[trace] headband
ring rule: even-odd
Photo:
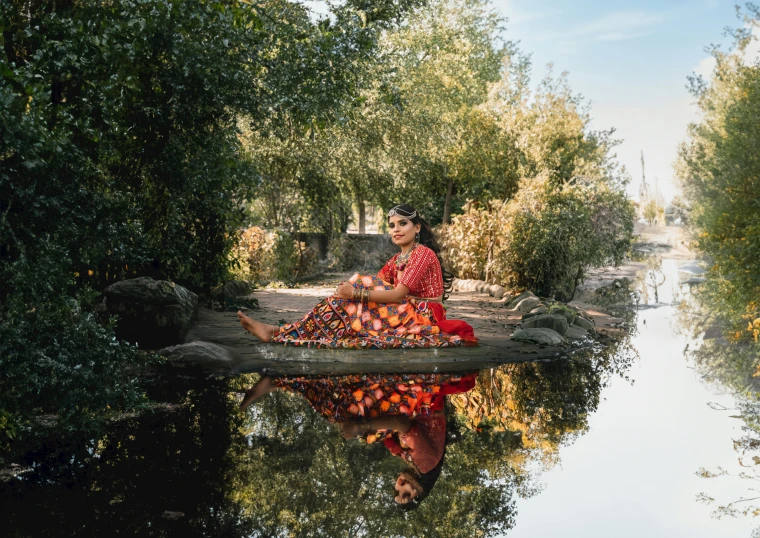
[[[416,210],[409,214],[404,214],[408,212],[401,208],[400,204],[399,206],[396,206],[389,211],[387,215],[389,218],[395,216],[400,216],[408,218],[413,218],[417,217],[417,212]]]

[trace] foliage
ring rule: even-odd
[[[620,263],[630,247],[633,229],[633,207],[624,194],[601,182],[580,179],[558,186],[546,177],[524,182],[514,199],[509,202],[492,202],[486,207],[471,206],[444,231],[445,256],[456,272],[463,270],[468,277],[479,267],[484,268],[484,278],[511,288],[530,289],[543,296],[553,296],[569,302],[588,268]]]
[[[309,276],[316,270],[317,262],[317,253],[303,242],[293,239],[290,233],[279,231],[270,231],[254,226],[240,232],[234,253],[237,257],[238,268],[234,275],[242,280],[265,281],[277,280],[287,282],[292,282],[303,276]]]
[[[687,203],[680,195],[676,195],[667,206],[665,210],[665,215],[666,223],[671,224],[680,218],[680,225],[688,225],[688,214],[690,209]]]
[[[681,147],[677,170],[686,200],[690,203],[689,221],[694,233],[696,246],[713,262],[707,277],[709,281],[703,292],[705,299],[721,311],[732,333],[744,333],[745,338],[753,338],[760,323],[760,273],[757,262],[760,251],[760,213],[757,209],[760,198],[760,168],[755,149],[760,142],[760,125],[755,120],[760,112],[760,65],[757,58],[748,58],[749,46],[755,38],[752,32],[760,26],[760,9],[750,3],[745,11],[742,28],[733,32],[734,44],[728,52],[713,47],[712,53],[717,63],[709,82],[697,76],[691,79],[691,89],[696,98],[701,114],[700,122],[689,125],[688,137]]]
[[[646,202],[642,209],[642,216],[646,222],[650,225],[656,224],[664,219],[664,215],[665,213],[664,209],[657,201],[653,199]]]
[[[2,400],[4,433],[26,428],[31,413],[50,413],[81,427],[118,409],[129,411],[140,399],[140,390],[125,377],[141,360],[132,349],[113,341],[112,325],[102,324],[92,315],[94,301],[80,302],[85,289],[101,290],[114,281],[144,275],[170,279],[203,293],[228,278],[236,258],[230,255],[251,194],[269,178],[256,171],[255,163],[242,149],[237,127],[244,117],[252,130],[265,130],[275,136],[336,122],[357,96],[358,65],[370,58],[381,33],[398,24],[418,0],[349,1],[333,8],[333,18],[313,19],[302,3],[284,0],[234,1],[198,0],[116,0],[109,2],[77,0],[66,2],[0,2],[2,26],[0,67],[0,328],[5,336],[3,361],[16,360],[0,392],[17,395],[18,401]],[[292,244],[282,239],[278,247],[283,259],[293,260]],[[37,406],[22,410],[19,406],[26,398]],[[281,269],[290,276],[294,268],[286,264]]]

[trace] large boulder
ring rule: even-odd
[[[518,303],[515,308],[517,311],[524,312],[529,312],[541,304],[540,298],[534,296],[532,297],[527,297]]]
[[[229,371],[237,364],[238,360],[230,351],[223,347],[209,342],[201,341],[194,341],[189,343],[172,346],[160,350],[159,354],[167,358],[172,366],[185,368],[190,367],[199,368],[206,371]]]
[[[566,339],[571,341],[587,339],[589,335],[588,331],[584,329],[577,325],[571,325],[568,329],[567,333],[564,335]]]
[[[520,302],[526,298],[531,297],[536,297],[533,293],[529,291],[525,291],[520,294],[516,297],[508,304],[508,308],[515,309]]]
[[[182,343],[197,315],[198,299],[197,295],[183,287],[169,281],[153,279],[149,277],[142,277],[114,283],[104,290],[106,308],[109,315],[118,315],[119,319],[115,334],[120,338],[137,344],[144,349],[155,349]]]
[[[572,324],[576,316],[575,312],[565,305],[559,304],[555,304],[550,307],[549,312],[553,314],[562,315],[566,317],[568,324]]]
[[[511,339],[517,341],[537,344],[540,345],[561,345],[567,342],[565,340],[560,334],[553,330],[548,328],[526,328],[517,330],[512,336]]]
[[[567,333],[569,325],[565,316],[557,314],[540,314],[529,318],[522,323],[522,328],[548,328],[553,330],[563,336]]]
[[[587,319],[580,315],[579,315],[574,319],[573,324],[582,328],[591,333],[595,333],[595,327],[593,322]]]
[[[533,314],[537,315],[541,314],[545,314],[549,313],[549,309],[547,306],[543,305],[539,305],[531,310],[528,314]]]
[[[500,299],[503,297],[506,292],[505,288],[499,285],[495,284],[490,286],[489,290],[489,294],[493,297]]]

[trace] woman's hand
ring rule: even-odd
[[[337,287],[335,295],[342,299],[353,299],[353,294],[354,288],[350,283],[342,282]]]

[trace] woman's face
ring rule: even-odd
[[[395,486],[394,486],[397,494],[394,498],[395,502],[399,504],[405,504],[409,502],[420,493],[416,484],[407,479],[406,474],[401,473],[397,479]]]
[[[415,239],[415,235],[419,232],[421,227],[420,224],[414,224],[409,218],[397,215],[395,215],[389,218],[389,231],[393,243],[399,246],[405,246],[411,244]]]

